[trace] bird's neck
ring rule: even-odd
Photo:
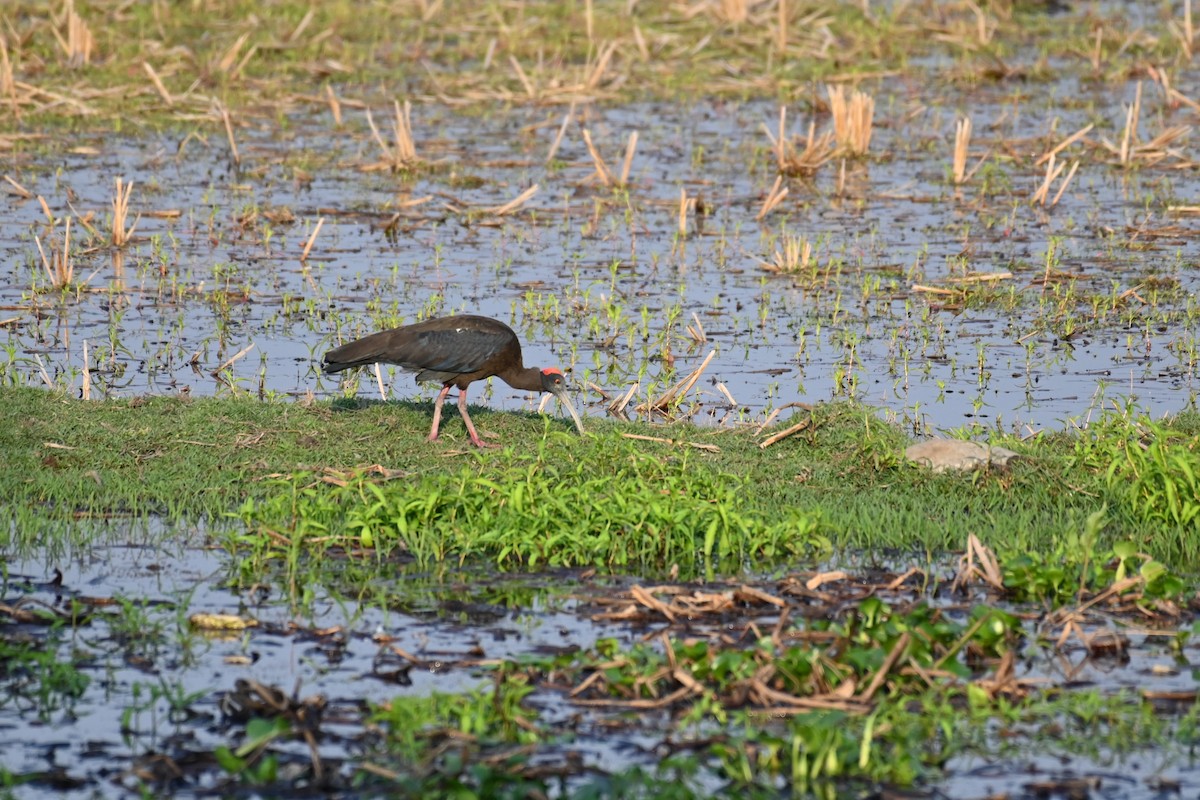
[[[518,366],[510,370],[498,374],[502,379],[513,388],[531,391],[541,391],[543,387],[540,368],[534,367],[527,368]]]

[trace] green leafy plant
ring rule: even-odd
[[[269,719],[255,718],[248,721],[245,730],[245,741],[234,750],[223,744],[214,749],[214,755],[222,769],[254,785],[266,785],[274,783],[278,776],[278,758],[267,752],[268,746],[276,740],[290,735],[292,731],[289,721],[281,716]]]
[[[1197,441],[1179,442],[1161,425],[1147,423],[1146,441],[1127,441],[1122,453],[1124,460],[1114,460],[1107,473],[1108,484],[1127,484],[1131,506],[1136,514],[1148,522],[1177,527],[1193,534],[1200,532],[1200,454],[1197,450]]]
[[[41,721],[48,721],[54,712],[72,709],[91,683],[89,677],[81,671],[73,656],[67,654],[67,646],[62,640],[59,627],[52,627],[46,639],[40,642],[28,642],[12,641],[0,635],[0,708],[11,705],[22,714],[32,709]]]
[[[733,475],[693,469],[687,459],[666,461],[614,440],[603,456],[612,469],[598,471],[587,462],[557,463],[541,451],[483,476],[475,465],[409,482],[378,482],[368,474],[356,474],[340,485],[329,486],[304,473],[279,481],[279,492],[264,501],[247,501],[239,512],[247,532],[226,539],[230,549],[247,549],[261,559],[284,558],[293,565],[302,551],[371,548],[381,557],[398,550],[410,552],[422,564],[484,556],[502,567],[524,567],[592,565],[612,569],[665,570],[677,564],[681,575],[712,574],[716,568],[731,569],[752,561],[802,555],[827,549],[815,516],[793,510],[780,522],[768,522],[753,512],[743,511],[739,496],[745,489],[744,480]]]

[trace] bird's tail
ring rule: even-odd
[[[382,331],[351,342],[328,351],[323,358],[322,368],[323,372],[330,374],[361,366],[367,366],[382,360],[387,360],[385,353],[390,331]]]

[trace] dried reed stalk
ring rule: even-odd
[[[95,47],[95,40],[88,26],[79,15],[75,12],[73,0],[66,0],[64,7],[64,17],[67,28],[65,39],[56,27],[51,29],[67,57],[68,66],[72,68],[78,68],[89,64]]]
[[[53,227],[57,221],[54,215],[50,209],[44,197],[40,195],[37,197],[40,207],[47,219],[49,225]]]
[[[560,147],[570,123],[574,117],[576,105],[573,101],[564,117],[562,123],[551,146],[544,163],[550,163],[556,155]]]
[[[626,393],[612,402],[607,406],[607,410],[615,416],[624,417],[626,408],[640,387],[639,383],[635,381]]]
[[[1101,145],[1116,157],[1117,163],[1128,168],[1136,164],[1144,166],[1153,166],[1169,158],[1174,160],[1173,165],[1178,168],[1190,168],[1196,165],[1183,151],[1174,146],[1178,141],[1190,136],[1191,126],[1185,125],[1178,125],[1165,129],[1148,142],[1140,143],[1137,131],[1139,124],[1142,86],[1140,82],[1136,88],[1134,101],[1126,110],[1125,126],[1119,144],[1115,144],[1105,138],[1101,138]]]
[[[13,68],[9,57],[6,39],[3,35],[0,35],[0,93],[10,98],[10,101],[15,109],[16,105],[15,82],[14,79]]]
[[[46,275],[53,288],[60,289],[70,286],[74,279],[74,266],[70,254],[70,233],[71,219],[69,215],[66,220],[63,241],[61,250],[51,244],[51,253],[47,256],[39,237],[35,236],[35,243],[39,252]]]
[[[651,58],[648,44],[640,28],[635,21],[632,28],[634,41],[643,62],[648,62]]]
[[[537,100],[537,92],[515,56],[510,53],[509,58],[510,64],[516,73],[530,99]]]
[[[1068,137],[1049,151],[1042,155],[1035,164],[1038,167],[1077,141],[1081,139],[1094,128],[1094,124],[1089,124]]]
[[[311,22],[315,15],[315,8],[311,5],[305,15],[293,30],[284,39],[285,42],[290,43],[296,42]]]
[[[715,356],[716,351],[712,350],[696,369],[669,389],[656,400],[639,405],[636,410],[640,413],[647,413],[652,410],[663,411],[673,402],[687,394],[695,384]]]
[[[582,133],[586,146],[594,164],[596,176],[604,187],[610,187],[616,185],[616,180],[612,173],[601,156],[593,143],[589,129],[583,128]]]
[[[85,229],[92,238],[101,238],[100,234],[94,226],[89,223],[94,217],[94,212],[89,211],[85,214],[80,214],[68,198],[67,203],[68,207],[75,216],[75,221],[85,227]]]
[[[770,436],[759,443],[760,449],[765,449],[775,444],[780,441],[804,430],[812,425],[812,418],[810,417],[801,422],[791,426]]]
[[[1139,80],[1135,89],[1135,97],[1133,103],[1127,108],[1125,126],[1123,131],[1119,154],[1119,163],[1123,166],[1129,166],[1132,152],[1137,140],[1136,132],[1139,120],[1142,89],[1142,84]]]
[[[385,158],[394,171],[398,171],[417,163],[419,159],[416,152],[411,123],[411,103],[406,99],[402,107],[398,100],[393,103],[394,112],[393,127],[394,144],[389,146],[384,140],[373,120],[370,109],[366,109],[367,119],[373,135]]]
[[[772,143],[772,148],[775,154],[778,168],[781,173],[785,172],[787,165],[787,147],[786,124],[786,106],[781,105],[779,111],[778,136],[773,136],[769,128],[763,125],[763,129]]]
[[[113,214],[111,230],[111,238],[113,246],[120,248],[126,245],[130,241],[140,219],[140,213],[127,229],[127,225],[131,195],[134,184],[132,181],[126,184],[121,177],[116,177],[115,182],[116,192],[112,202]]]
[[[951,587],[951,592],[957,592],[977,577],[997,591],[1004,591],[1003,574],[998,561],[992,550],[984,545],[973,532],[969,536],[965,554],[960,558],[957,573]]]
[[[305,244],[300,257],[301,263],[306,262],[324,222],[324,217],[320,217]]]
[[[430,22],[442,9],[444,0],[435,0],[431,3],[428,3],[427,0],[419,0],[422,22]]]
[[[668,438],[626,433],[622,433],[621,436],[628,439],[640,441],[648,441],[678,446],[686,446],[710,452],[717,453],[721,452],[720,448],[714,445],[703,443],[689,442],[673,440]],[[635,593],[639,591],[641,587],[635,587],[630,593]],[[635,598],[644,603],[643,599],[634,594]],[[664,604],[664,609],[669,613],[671,613],[669,609]],[[552,395],[546,395],[547,398]]]
[[[972,130],[972,123],[970,117],[965,117],[956,122],[955,133],[955,139],[953,157],[953,179],[956,185],[960,185],[966,182],[968,178],[967,169],[968,152]]]
[[[816,172],[819,167],[831,159],[837,150],[834,144],[835,135],[829,132],[823,133],[819,137],[815,135],[815,123],[810,123],[808,134],[805,140],[803,149],[798,152],[791,150],[787,162],[787,174],[811,174]]]
[[[1065,164],[1056,164],[1056,157],[1052,154],[1047,164],[1047,168],[1042,182],[1031,198],[1032,202],[1044,206],[1047,200],[1048,194],[1053,182],[1059,175],[1066,166]]]
[[[520,208],[539,191],[539,184],[534,184],[512,200],[502,205],[483,209],[488,213],[501,216],[507,215]]]
[[[1191,0],[1184,0],[1184,15],[1182,27],[1173,19],[1169,24],[1169,28],[1178,41],[1185,57],[1189,61],[1193,60],[1195,37],[1192,15]]]
[[[254,48],[239,62],[238,57],[242,49],[252,34],[248,31],[241,35],[214,66],[214,71],[225,74],[230,77],[234,77],[239,69],[243,66],[250,55],[254,53]]]
[[[232,157],[236,166],[240,166],[240,158],[234,134],[231,118],[228,109],[221,105],[220,111],[224,125],[226,131]]]
[[[833,121],[835,138],[842,153],[853,155],[865,155],[868,151],[873,130],[874,102],[873,98],[860,90],[854,90],[847,99],[845,87],[840,85],[827,87]]]
[[[396,144],[396,151],[399,160],[405,165],[415,163],[419,160],[416,152],[411,121],[411,102],[406,99],[402,107],[398,101],[394,101],[394,115],[393,128]]]
[[[1011,279],[1014,277],[1012,272],[1005,272],[977,274],[954,278],[948,278],[946,282],[960,285],[965,284],[973,284],[986,283]]]
[[[775,155],[779,172],[784,175],[808,175],[814,173],[835,155],[834,135],[827,131],[818,137],[815,133],[815,123],[810,123],[808,134],[802,149],[798,149],[786,136],[786,108],[781,106],[779,119],[778,134],[774,134],[764,124],[763,129],[772,144],[772,149]]]
[[[156,92],[160,95],[166,105],[170,107],[174,105],[174,99],[161,80],[159,76],[152,66],[148,62],[142,61],[143,69],[147,74],[155,88]]]
[[[34,194],[16,181],[10,176],[6,174],[2,176],[4,180],[11,185],[10,191],[23,199],[32,199]]]
[[[47,371],[40,354],[35,354],[34,358],[39,367],[39,371],[40,375],[47,387],[52,390],[56,388]]]
[[[815,264],[812,243],[804,236],[787,234],[783,236],[783,251],[776,247],[773,254],[773,263],[762,262],[763,268],[770,272],[788,274],[806,271]]]
[[[336,126],[340,128],[343,123],[341,104],[334,91],[331,85],[326,84],[326,98]]]
[[[1151,166],[1160,162],[1171,156],[1178,162],[1178,166],[1189,168],[1195,166],[1195,162],[1188,159],[1184,152],[1172,147],[1176,141],[1187,138],[1191,131],[1191,126],[1185,125],[1177,125],[1163,131],[1150,141],[1132,148],[1130,152],[1130,160],[1139,162],[1147,166]]]
[[[749,0],[720,0],[719,6],[714,9],[716,14],[720,20],[730,23],[734,25],[739,25],[747,20],[749,16]]]
[[[779,53],[782,54],[786,52],[788,40],[788,7],[787,0],[778,0],[777,9],[777,22],[775,44]]]
[[[611,42],[601,47],[595,64],[588,72],[588,76],[584,82],[584,90],[588,92],[594,91],[598,88],[617,49],[617,43]]]
[[[961,290],[943,288],[943,287],[930,286],[921,284],[913,284],[910,288],[911,292],[933,294],[944,296],[956,296],[962,294]]]
[[[1066,176],[1063,180],[1058,190],[1050,203],[1050,207],[1055,207],[1058,203],[1075,175],[1080,163],[1077,159],[1072,164]]]
[[[756,436],[761,434],[763,430],[767,427],[778,417],[782,410],[782,408],[776,408],[770,412],[762,423],[755,429],[754,434]]]
[[[627,186],[629,182],[629,176],[638,140],[638,131],[632,131],[628,140],[622,167],[620,182],[621,186]]]
[[[220,373],[231,366],[250,352],[255,347],[255,343],[251,343],[228,359],[215,369],[210,372],[210,377],[218,377]]]
[[[998,25],[996,21],[988,17],[986,13],[978,6],[971,2],[971,7],[975,15],[976,25],[976,37],[979,44],[985,46],[991,44],[993,38]]]
[[[687,215],[695,209],[697,202],[697,197],[688,197],[685,187],[680,187],[680,202],[678,212],[678,233],[681,238],[687,237]]]
[[[721,394],[725,397],[730,408],[736,408],[739,404],[732,395],[725,384],[722,382],[717,382],[716,387]]]
[[[783,181],[783,176],[779,174],[767,195],[760,210],[756,216],[756,220],[761,220],[781,203],[786,198],[789,193],[789,189],[782,185]]]
[[[83,342],[82,371],[82,381],[81,398],[84,400],[90,400],[91,388],[91,379],[89,361],[88,343],[86,339]]]
[[[692,312],[692,318],[693,322],[687,325],[686,330],[690,337],[698,344],[702,344],[708,342],[706,332],[696,312]]]
[[[1191,0],[1184,0],[1184,32],[1188,46],[1188,54],[1190,59],[1192,52],[1191,47],[1195,40],[1192,11],[1192,4]]]

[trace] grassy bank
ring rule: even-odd
[[[1100,535],[1106,543],[1126,541],[1185,570],[1193,565],[1198,524],[1196,415],[1154,424],[1131,411],[1111,412],[1085,431],[994,441],[1026,455],[1005,471],[938,475],[904,461],[905,434],[870,409],[849,404],[821,405],[771,429],[714,430],[681,425],[664,428],[592,418],[582,439],[561,419],[478,409],[478,424],[506,447],[481,452],[469,447],[460,422],[452,416],[441,441],[427,444],[428,404],[344,401],[307,405],[236,399],[152,398],[86,402],[35,389],[5,389],[0,397],[0,446],[8,462],[0,480],[0,501],[20,523],[8,531],[8,548],[47,542],[45,532],[69,522],[121,518],[199,521],[309,548],[375,548],[382,552],[408,552],[425,561],[482,557],[508,567],[551,564],[639,570],[736,571],[746,565],[764,567],[829,549],[938,551],[962,547],[972,532],[996,549],[1047,552],[1080,535],[1088,518],[1101,511]],[[805,429],[765,448],[760,445],[769,435],[802,421]]]

